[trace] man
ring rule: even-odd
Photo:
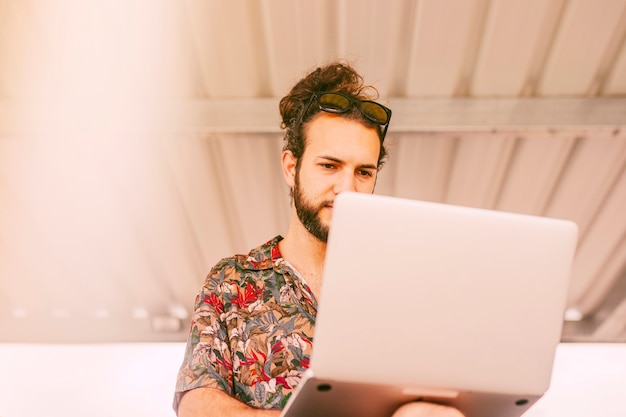
[[[285,237],[278,236],[246,255],[237,255],[220,261],[211,271],[197,298],[185,357],[178,376],[174,407],[179,417],[210,416],[278,416],[308,366],[313,344],[315,318],[321,285],[327,238],[335,195],[344,191],[372,193],[386,154],[383,143],[391,115],[389,109],[369,99],[367,92],[375,89],[363,85],[363,78],[348,64],[333,63],[317,69],[299,81],[280,103],[282,126],[286,131],[284,151],[281,158],[282,170],[292,196],[290,225]],[[415,403],[400,407],[394,417],[427,416],[462,416],[457,410],[433,404]]]

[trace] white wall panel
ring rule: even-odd
[[[570,304],[575,306],[584,314],[590,313],[597,309],[607,293],[620,277],[619,272],[623,273],[626,259],[623,252],[624,242],[626,238],[626,226],[615,221],[615,219],[624,216],[624,207],[626,207],[626,168],[622,167],[621,173],[614,184],[612,192],[604,202],[595,219],[593,226],[583,240],[580,242],[573,267],[572,280],[569,297]],[[603,269],[616,257],[618,264],[611,267],[613,274],[604,273]],[[620,253],[613,253],[616,249]]]
[[[257,23],[247,0],[234,0],[226,2],[211,0],[186,0],[186,4],[189,22],[193,31],[193,40],[196,48],[195,56],[202,71],[205,88],[204,94],[208,97],[246,97],[252,92],[257,95],[264,87],[261,81],[265,81],[266,71],[257,59],[265,50],[261,28]]]
[[[467,134],[458,140],[458,147],[451,167],[452,171],[450,181],[447,188],[444,202],[452,204],[493,209],[498,199],[502,185],[506,178],[507,171],[516,150],[516,136],[502,135],[494,136],[486,134],[475,135]]]
[[[550,2],[545,0],[517,1],[499,0],[491,2],[490,12],[470,90],[473,96],[516,96],[521,93],[529,75],[534,54],[537,49]]]
[[[450,96],[454,93],[459,81],[468,46],[468,39],[473,29],[474,15],[476,7],[480,0],[425,0],[414,3],[418,6],[408,11],[415,13],[412,34],[410,54],[406,84],[406,91],[409,96],[427,97],[432,96]]]
[[[603,91],[604,94],[609,95],[622,95],[626,94],[626,41],[622,43],[622,47],[616,59],[613,67],[610,72],[607,82]]]
[[[402,135],[388,139],[389,159],[388,164],[383,169],[391,172],[393,179],[389,187],[389,194],[405,198],[411,198],[428,201],[443,202],[450,176],[450,172],[459,138],[453,134],[425,134],[417,137],[410,135]]]
[[[520,141],[508,166],[508,173],[495,208],[500,210],[535,215],[544,215],[545,209],[557,186],[561,175],[567,163],[576,139],[566,133],[557,137],[543,134],[531,135]]]
[[[597,72],[617,27],[626,5],[622,0],[574,0],[569,2],[564,14],[562,23],[546,66],[538,91],[539,95],[583,95],[589,92]]]

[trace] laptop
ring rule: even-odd
[[[577,240],[578,227],[570,221],[368,194],[342,193],[335,199],[310,366],[282,413],[282,417],[339,416],[388,417],[402,404],[413,401],[427,401],[455,406],[468,417],[518,417],[533,405],[549,388],[555,351],[560,339],[571,267]]]

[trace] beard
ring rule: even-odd
[[[329,204],[331,204],[331,201],[325,201],[316,205],[307,200],[300,185],[299,176],[299,171],[296,171],[295,184],[293,195],[293,200],[297,215],[306,230],[323,243],[327,243],[329,228],[328,226],[323,224],[319,215],[320,211]]]

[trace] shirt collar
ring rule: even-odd
[[[277,244],[284,238],[279,235],[264,244],[251,250],[248,255],[244,266],[246,269],[255,270],[261,270],[273,268],[283,261],[282,255]]]

